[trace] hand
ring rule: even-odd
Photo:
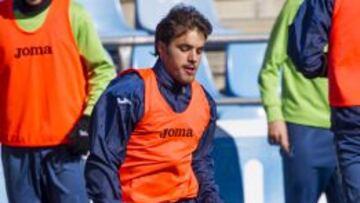
[[[270,122],[268,125],[268,140],[270,144],[273,144],[280,145],[285,152],[289,153],[289,142],[288,138],[287,127],[284,121],[277,120],[277,121]]]
[[[90,122],[90,118],[91,117],[83,115],[79,120],[71,132],[69,136],[68,148],[71,154],[76,155],[85,155],[88,153],[89,147],[89,135],[88,131]]]

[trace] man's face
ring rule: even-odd
[[[192,29],[194,30],[189,30],[184,34],[172,40],[168,46],[160,41],[158,47],[160,57],[165,66],[165,68],[172,78],[177,82],[183,85],[191,83],[195,78],[196,73],[200,62],[201,56],[206,39],[203,34],[196,29]]]
[[[35,6],[41,3],[43,0],[25,0],[26,3],[30,6]]]

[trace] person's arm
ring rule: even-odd
[[[206,93],[211,109],[211,118],[208,126],[202,137],[196,150],[193,154],[192,168],[197,178],[199,185],[199,192],[197,198],[197,202],[212,203],[223,203],[222,199],[220,198],[218,186],[216,185],[214,177],[214,162],[211,156],[211,152],[213,148],[213,143],[214,135],[216,127],[216,105],[214,101],[208,93],[204,90]]]
[[[288,27],[292,21],[300,4],[300,1],[294,0],[287,0],[284,5],[275,23],[271,33],[262,67],[259,74],[258,80],[262,102],[263,105],[267,114],[268,122],[272,122],[278,120],[284,120],[282,112],[282,107],[281,99],[278,93],[280,85],[279,86],[281,71],[282,67],[288,58],[287,53],[288,31]]]
[[[92,115],[90,131],[90,154],[87,160],[85,168],[85,175],[87,191],[90,199],[95,203],[108,203],[112,202],[117,203],[121,202],[121,193],[120,180],[118,171],[125,158],[127,144],[131,134],[136,124],[143,115],[143,94],[144,86],[143,82],[136,73],[131,73],[114,80],[109,86],[97,103],[95,107]]]
[[[288,28],[292,21],[301,3],[301,0],[287,0],[284,5],[275,23],[271,33],[262,67],[259,76],[259,84],[262,103],[267,114],[268,126],[268,139],[271,144],[280,144],[285,151],[288,151],[289,146],[287,130],[282,112],[282,104],[281,99],[278,93],[281,71],[284,64],[289,61],[287,54],[288,32]]]
[[[84,8],[76,2],[72,2],[70,6],[70,20],[73,33],[76,42],[83,61],[86,66],[87,70],[88,92],[86,100],[86,106],[84,110],[84,115],[90,115],[94,105],[99,97],[106,87],[112,78],[113,79],[115,76],[115,69],[111,59],[104,49],[102,45],[98,35],[94,27],[90,16]]]
[[[94,105],[108,84],[115,76],[115,69],[109,57],[103,48],[91,21],[89,14],[77,3],[71,2],[69,10],[70,23],[74,38],[79,51],[82,62],[86,69],[87,89],[87,93],[86,102],[84,107],[83,116],[82,115],[69,135],[68,150],[74,155],[85,155],[88,153],[89,143],[88,131],[89,117],[92,111]]]
[[[333,10],[334,0],[306,0],[300,8],[295,18],[294,22],[289,29],[289,33],[288,54],[300,72],[307,78],[313,78],[321,76],[326,76],[327,72],[327,57],[324,53],[324,48],[328,43],[328,41],[331,24]]]

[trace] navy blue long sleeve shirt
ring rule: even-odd
[[[121,199],[121,189],[118,174],[118,169],[125,160],[126,152],[126,147],[131,135],[137,124],[144,114],[144,82],[138,74],[134,72],[119,77],[112,81],[95,106],[92,117],[91,127],[90,131],[91,137],[90,155],[86,164],[85,175],[87,183],[87,190],[90,197],[95,203],[102,203],[119,202]],[[198,146],[193,155],[192,167],[199,183],[199,192],[197,198],[193,200],[181,201],[184,202],[209,202],[213,203],[222,202],[219,196],[218,189],[214,180],[213,165],[213,161],[210,155],[212,148],[212,142],[216,125],[216,106],[213,100],[205,90],[211,109],[211,118],[208,127],[204,133]],[[157,79],[158,87],[162,95],[175,112],[183,112],[188,105],[191,98],[191,89],[190,85],[182,86],[176,83],[165,70],[159,59],[154,68],[154,71]]]
[[[326,56],[324,53],[324,49],[328,42],[333,9],[333,0],[306,0],[301,6],[298,11],[295,19],[289,29],[289,33],[288,54],[296,66],[299,71],[303,73],[305,77],[312,78],[326,75]]]
[[[331,29],[332,20],[334,5],[334,0],[306,0],[300,7],[293,23],[289,29],[289,33],[288,54],[296,66],[299,71],[303,73],[305,77],[312,78],[322,76],[326,76],[327,72],[327,58],[324,52],[324,48],[329,41],[329,37]],[[351,107],[332,107],[331,122],[331,128],[335,133],[346,134],[356,134],[360,133],[360,106],[353,106]],[[360,67],[360,59],[359,61],[359,69]]]

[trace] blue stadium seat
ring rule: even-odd
[[[284,202],[284,192],[283,183],[282,164],[281,159],[278,147],[270,146],[267,142],[266,134],[262,137],[253,137],[235,138],[236,144],[238,149],[240,160],[241,169],[243,173],[247,170],[252,170],[257,167],[261,166],[260,170],[263,177],[262,182],[263,180],[263,196],[264,202],[269,203],[280,203]],[[246,168],[251,160],[253,164],[256,163],[260,165],[252,166],[255,168]],[[248,177],[247,181],[248,180],[255,179],[255,177]],[[249,185],[253,182],[248,182],[244,181],[244,183]]]
[[[118,37],[139,36],[143,36],[148,35],[146,32],[130,28],[128,24],[126,23],[124,18],[122,9],[119,0],[75,0],[79,3],[89,12],[93,20],[96,29],[100,37]]]
[[[152,45],[136,45],[138,46],[134,46],[131,58],[131,68],[152,67],[155,63],[157,58],[152,54],[156,51],[154,51],[154,46]],[[196,78],[205,88],[214,98],[219,97],[220,95],[214,83],[211,70],[206,56],[207,55],[203,54],[200,66],[196,76]]]
[[[258,202],[267,203],[284,203],[284,194],[281,155],[279,153],[279,147],[271,146],[267,143],[266,132],[266,120],[258,121],[257,126],[246,129],[248,126],[243,126],[246,122],[242,123],[237,120],[230,124],[223,124],[227,122],[218,122],[219,126],[215,132],[214,149],[212,153],[215,163],[215,179],[220,188],[220,192],[225,202],[230,203]]]
[[[223,120],[243,119],[255,119],[266,118],[266,115],[264,110],[262,106],[260,105],[219,105],[217,109],[218,113],[218,117]]]
[[[133,46],[130,63],[130,67],[132,68],[136,68],[153,67],[154,63],[155,64],[157,57],[153,54],[155,53],[154,46],[153,44],[149,45],[137,45]]]
[[[226,51],[227,56],[226,57],[226,92],[228,95],[241,97],[248,98],[258,98],[260,97],[258,85],[257,80],[258,76],[263,60],[267,44],[266,42],[243,42],[245,43],[228,44]]]
[[[247,98],[260,98],[257,80],[259,71],[261,67],[266,47],[266,42],[244,42],[240,43],[229,44],[226,49],[226,74],[225,78],[226,84],[226,95]],[[250,106],[242,106],[238,108],[224,106],[219,108],[220,117],[224,119],[241,119],[265,118],[265,113],[260,105],[252,105]],[[232,110],[228,110],[228,108],[233,108]]]
[[[237,34],[240,32],[236,30],[227,29],[222,26],[220,22],[215,9],[213,0],[136,0],[136,16],[137,26],[142,29],[144,29],[152,33],[154,32],[157,24],[167,13],[175,4],[182,3],[192,5],[198,9],[202,13],[207,17],[212,24],[214,29],[214,34],[218,35]]]

